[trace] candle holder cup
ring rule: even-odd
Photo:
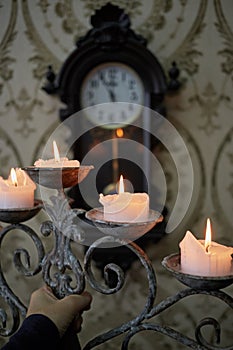
[[[35,200],[34,202],[34,206],[29,208],[13,208],[1,209],[0,207],[0,221],[6,223],[15,224],[26,221],[32,218],[36,215],[37,215],[39,211],[43,208],[43,204],[41,200]]]
[[[171,272],[174,277],[182,283],[187,286],[195,289],[212,290],[218,290],[227,287],[233,283],[233,271],[230,275],[222,276],[202,276],[190,274],[183,272],[180,263],[180,253],[175,253],[168,256],[163,259],[162,264],[167,270]]]
[[[23,168],[23,169],[31,178],[34,182],[45,187],[53,189],[59,189],[72,187],[81,182],[88,174],[90,170],[94,168],[93,166],[68,167],[56,168],[52,168],[38,167],[31,166]]]
[[[103,208],[95,208],[87,211],[85,215],[87,219],[91,221],[104,235],[108,235],[120,238],[127,241],[133,240],[133,241],[141,237],[146,233],[152,229],[156,224],[163,221],[163,216],[158,212],[154,210],[150,209],[149,212],[147,221],[118,222],[114,221],[105,220],[104,215]]]

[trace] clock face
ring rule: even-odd
[[[90,110],[86,109],[85,113],[88,119],[95,125],[104,124],[102,127],[113,129],[126,126],[125,123],[129,124],[135,120],[140,114],[144,100],[144,89],[143,84],[138,74],[130,67],[121,63],[113,62],[99,65],[89,72],[82,84],[81,91],[81,107],[85,108],[93,106]],[[115,102],[125,102],[123,103],[117,103]]]

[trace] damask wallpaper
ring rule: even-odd
[[[190,206],[180,225],[156,245],[147,249],[157,274],[158,284],[158,300],[174,293],[183,287],[165,271],[160,262],[163,257],[178,250],[178,244],[187,229],[191,229],[198,237],[202,238],[206,217],[211,217],[214,229],[214,236],[219,243],[233,246],[232,234],[233,226],[232,210],[233,206],[233,124],[232,120],[233,104],[232,92],[233,84],[233,0],[119,0],[110,2],[123,8],[130,16],[133,29],[147,39],[149,48],[157,57],[167,73],[174,60],[180,69],[181,88],[176,93],[167,95],[165,101],[169,120],[176,128],[183,138],[192,158],[194,169],[194,190]],[[42,90],[48,65],[52,64],[55,71],[59,71],[62,63],[73,49],[78,38],[82,37],[90,27],[89,17],[108,1],[102,0],[0,0],[0,176],[7,177],[11,167],[32,165],[39,157],[47,139],[59,123],[58,112],[62,105],[56,97],[49,96]],[[142,307],[147,290],[142,268],[136,262],[127,275],[126,285],[120,295],[106,296],[90,291],[94,296],[93,309],[86,317],[80,340],[84,343],[96,334],[116,324],[117,320],[129,319]],[[169,311],[158,318],[160,322],[174,326],[182,332],[192,335],[195,323],[202,318],[203,314],[213,314],[223,322],[222,344],[226,345],[232,342],[232,317],[224,305],[217,306],[213,301],[203,296],[182,302],[178,309]],[[42,283],[38,276],[31,281],[21,277],[10,262],[13,248],[17,244],[29,244],[25,238],[21,238],[16,235],[11,238],[10,251],[1,252],[3,267],[7,273],[9,282],[13,289],[17,286],[21,299],[28,303],[30,292]],[[155,349],[168,350],[185,348],[161,335],[142,332],[132,342],[133,349]],[[167,150],[161,148],[159,157],[167,179],[168,193],[166,206],[171,213],[176,197],[176,181]],[[100,346],[101,349],[120,349],[118,339]],[[180,164],[185,180],[185,186],[189,186],[185,160],[181,160]],[[60,136],[59,145],[65,144],[68,130],[64,130]],[[43,217],[43,213],[31,221],[36,228]],[[78,253],[82,255],[82,250],[76,246]],[[45,240],[48,247],[52,243]],[[1,338],[0,345],[5,341]]]

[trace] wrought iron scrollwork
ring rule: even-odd
[[[60,192],[58,196],[51,197],[52,205],[48,204],[45,204],[46,211],[52,220],[43,223],[41,227],[41,232],[45,237],[53,233],[55,240],[53,249],[47,253],[42,263],[42,272],[43,278],[46,284],[51,287],[54,293],[58,298],[62,298],[67,295],[72,294],[81,294],[85,287],[84,273],[81,264],[73,253],[71,247],[71,238],[75,238],[81,240],[81,232],[79,227],[73,224],[73,220],[76,216],[76,213],[71,210],[67,201],[62,192]],[[74,277],[76,281],[75,286],[70,285],[74,282]],[[57,271],[52,272],[55,268]]]
[[[152,331],[160,333],[169,337],[184,345],[193,349],[200,350],[208,349],[213,350],[228,350],[233,349],[233,346],[225,347],[221,347],[209,344],[202,335],[201,331],[204,326],[211,325],[214,327],[216,334],[217,344],[220,343],[220,326],[217,321],[211,318],[204,318],[199,324],[196,329],[196,340],[184,335],[168,326],[163,326],[156,323],[148,323],[150,319],[154,318],[181,300],[192,295],[208,295],[219,299],[226,303],[229,307],[233,308],[233,298],[224,292],[217,290],[206,291],[208,290],[190,288],[180,291],[175,295],[167,298],[154,306],[153,305],[155,300],[157,288],[155,273],[147,256],[135,243],[132,242],[127,244],[127,247],[133,251],[138,257],[146,270],[149,286],[149,291],[148,296],[144,310],[134,319],[96,337],[90,341],[85,345],[84,350],[89,350],[122,334],[127,333],[122,343],[122,350],[127,350],[131,339],[140,332],[145,331]],[[92,287],[99,292],[106,294],[111,294],[120,290],[124,283],[124,277],[120,271],[120,267],[112,266],[112,263],[104,268],[109,269],[113,268],[117,273],[118,279],[117,286],[111,289],[105,288],[96,281],[91,270],[91,258],[95,249],[100,245],[109,241],[120,241],[112,237],[104,237],[95,242],[89,249],[86,254],[84,264],[87,278]],[[127,242],[121,242],[124,244]]]
[[[15,266],[19,272],[25,276],[34,276],[41,271],[41,263],[43,259],[44,255],[44,249],[42,243],[40,239],[34,231],[29,227],[24,224],[13,224],[3,228],[0,232],[0,248],[2,248],[2,244],[3,240],[8,233],[13,230],[19,230],[24,233],[31,238],[36,248],[38,256],[38,262],[36,267],[31,270],[30,255],[28,251],[23,248],[15,250],[13,260]],[[26,307],[12,290],[8,284],[4,276],[1,264],[0,265],[0,296],[5,302],[8,306],[10,310],[11,314],[12,325],[9,328],[8,323],[7,314],[4,309],[0,309],[0,318],[2,325],[0,329],[0,335],[5,336],[9,336],[13,334],[17,329],[20,323],[20,316],[25,317],[27,308]],[[25,263],[22,262],[24,257]]]
[[[53,233],[55,237],[55,241],[53,249],[48,253],[46,255],[42,263],[42,272],[43,278],[46,284],[51,287],[54,293],[58,298],[62,298],[69,294],[80,294],[84,290],[85,286],[84,274],[80,263],[77,259],[73,253],[71,249],[71,239],[61,233],[52,222],[44,222],[41,228],[42,235],[43,234]],[[75,286],[71,286],[73,279],[73,275],[76,280]],[[58,270],[52,273],[52,269],[56,269]]]
[[[72,223],[77,214],[77,210],[72,211],[63,195],[51,198],[52,204],[44,206],[52,221],[43,222],[41,226],[41,234],[45,237],[54,234],[54,247],[46,254],[41,240],[31,228],[23,224],[13,224],[1,229],[0,234],[0,248],[2,248],[2,242],[7,233],[15,229],[22,231],[31,238],[37,250],[38,260],[36,267],[31,267],[29,252],[23,248],[15,250],[13,260],[17,269],[22,275],[30,277],[42,272],[44,282],[51,287],[58,298],[62,298],[69,294],[80,294],[84,290],[86,280],[93,289],[102,294],[114,294],[121,290],[125,282],[125,276],[120,266],[112,263],[106,265],[104,269],[105,282],[96,280],[92,267],[92,260],[95,249],[108,243],[122,244],[135,254],[144,268],[147,276],[148,286],[148,293],[143,310],[132,319],[110,330],[96,336],[85,344],[83,350],[90,350],[121,335],[125,334],[121,349],[127,350],[132,339],[135,335],[143,331],[151,331],[165,335],[190,348],[198,350],[232,350],[233,346],[220,347],[220,324],[214,318],[204,318],[197,326],[195,332],[195,340],[170,327],[163,325],[156,321],[156,317],[185,298],[196,295],[206,295],[219,299],[232,309],[233,305],[233,298],[222,290],[211,290],[187,288],[155,304],[157,289],[156,274],[146,253],[136,243],[124,241],[112,236],[104,236],[92,243],[85,254],[83,267],[73,252],[71,246],[71,240],[82,241],[82,233],[79,226]],[[11,327],[7,329],[7,313],[0,308],[0,321],[2,325],[0,332],[0,336],[9,336],[16,331],[20,323],[20,316],[24,317],[26,313],[26,307],[8,285],[0,266],[0,295],[9,307],[13,321]],[[216,344],[210,344],[201,333],[206,326],[214,327],[216,338]],[[116,283],[114,287],[107,285],[109,272],[116,274]]]
[[[84,260],[84,264],[86,273],[86,276],[92,288],[101,293],[106,294],[112,294],[118,292],[122,287],[124,283],[125,277],[124,273],[120,266],[116,265],[115,263],[107,264],[104,269],[104,275],[105,281],[108,281],[108,275],[109,271],[113,271],[117,276],[117,285],[113,288],[108,288],[100,284],[95,278],[91,268],[91,261],[95,248],[96,248],[104,242],[112,241],[112,237],[104,237],[91,245],[86,253]]]
[[[145,269],[146,269],[148,281],[148,296],[144,308],[140,314],[130,321],[121,325],[122,326],[117,327],[112,330],[98,336],[91,340],[84,348],[84,350],[88,350],[93,348],[100,344],[101,344],[128,331],[142,322],[152,307],[156,296],[156,279],[154,271],[150,261],[144,251],[137,245],[133,242],[129,242],[127,245],[128,248],[135,253],[140,260]],[[91,259],[95,248],[105,243],[113,242],[126,245],[126,242],[111,236],[107,236],[98,240],[90,246],[85,256],[84,263],[84,267],[86,272],[86,276],[89,282],[94,289],[104,294],[112,294],[118,292],[122,287],[124,283],[124,276],[123,272],[120,267],[114,264],[110,264],[106,265],[105,270],[105,274],[110,269],[117,273],[118,279],[117,284],[115,288],[110,288],[104,287],[99,283],[96,280],[91,269]]]
[[[195,331],[196,338],[199,344],[203,344],[202,345],[205,349],[214,350],[231,350],[233,349],[232,345],[230,346],[225,347],[217,346],[220,344],[221,338],[220,339],[221,331],[221,327],[219,323],[216,319],[212,318],[206,318],[202,320],[196,328],[196,333]],[[201,332],[201,330],[206,325],[211,326],[209,325],[213,326],[215,333],[215,338],[217,345],[215,346],[212,345],[207,342],[203,336]],[[231,306],[232,308],[232,304],[231,302]]]

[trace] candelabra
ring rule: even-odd
[[[197,326],[195,332],[195,340],[165,325],[160,325],[154,321],[156,317],[182,299],[192,295],[208,295],[221,300],[233,309],[233,298],[221,289],[233,283],[233,275],[218,277],[203,277],[190,275],[182,272],[179,254],[172,254],[163,259],[162,264],[171,274],[186,286],[186,288],[156,304],[155,301],[157,289],[156,275],[148,256],[138,245],[133,242],[133,237],[146,233],[155,225],[162,220],[162,216],[151,209],[147,222],[139,223],[122,223],[106,222],[100,210],[94,209],[86,213],[80,209],[71,209],[64,193],[64,188],[74,186],[85,178],[92,167],[82,166],[77,168],[48,169],[29,167],[24,169],[35,182],[43,186],[56,189],[58,194],[50,196],[50,202],[36,200],[33,208],[19,209],[0,209],[0,221],[8,224],[0,232],[0,248],[5,237],[10,231],[18,229],[31,238],[37,250],[38,262],[37,266],[31,271],[29,252],[23,248],[15,250],[14,257],[14,263],[17,269],[22,275],[30,277],[41,273],[45,283],[52,288],[55,295],[60,298],[70,294],[82,294],[87,280],[94,290],[107,295],[117,293],[124,286],[124,273],[120,267],[113,263],[107,264],[104,269],[105,284],[100,283],[94,276],[91,263],[94,252],[97,248],[110,245],[124,245],[138,258],[145,269],[148,281],[148,295],[143,310],[133,319],[92,339],[84,346],[83,350],[92,349],[120,335],[125,334],[122,344],[122,350],[127,350],[132,338],[141,331],[148,330],[161,333],[193,349],[216,349],[228,350],[233,349],[233,345],[226,347],[220,347],[220,325],[217,320],[209,317],[203,319]],[[20,316],[25,317],[27,308],[9,286],[0,265],[0,295],[8,305],[11,312],[12,323],[10,327],[6,311],[0,308],[0,317],[2,325],[0,332],[1,336],[10,336],[18,329],[20,322]],[[84,219],[99,230],[85,253],[83,264],[82,265],[72,250],[70,242],[83,243],[84,237],[80,218]],[[41,224],[41,234],[45,237],[53,234],[55,239],[53,248],[46,253],[40,236],[24,222],[38,214],[43,207],[51,219]],[[214,327],[216,338],[216,344],[211,344],[203,337],[202,330],[207,325]],[[117,275],[115,286],[109,288],[108,281],[109,272]],[[79,349],[79,343],[75,340],[71,348]]]

